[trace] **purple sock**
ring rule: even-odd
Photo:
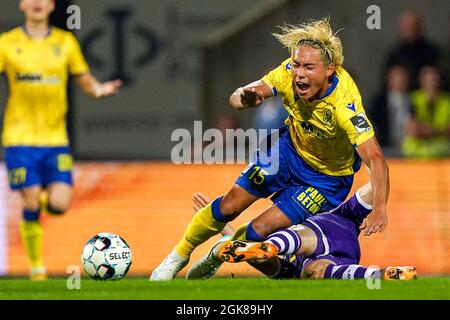
[[[375,278],[375,277],[379,278],[380,270],[376,268],[368,268],[361,265],[352,264],[348,265],[335,265],[329,264],[326,269],[324,276],[325,279],[342,279],[346,280],[361,279]]]
[[[287,229],[282,229],[268,236],[267,241],[275,245],[279,250],[278,254],[288,254],[286,255],[294,254],[300,249],[301,245],[301,239],[299,235],[295,232],[291,230]]]

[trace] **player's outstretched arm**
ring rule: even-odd
[[[258,107],[267,98],[268,98],[274,95],[270,87],[262,81],[258,80],[243,87],[236,89],[234,93],[230,96],[229,101],[230,106],[235,109],[238,110],[254,107]]]
[[[371,181],[373,193],[373,210],[362,223],[360,229],[364,231],[364,235],[368,236],[379,231],[382,232],[388,224],[388,218],[386,208],[389,192],[389,172],[387,164],[382,151],[375,137],[372,137],[357,147],[357,151],[364,162],[369,168],[371,173]]]
[[[76,80],[77,84],[81,87],[86,94],[90,96],[95,98],[99,98],[111,96],[117,93],[119,88],[122,84],[122,80],[114,80],[101,83],[89,72],[84,74],[77,77]]]

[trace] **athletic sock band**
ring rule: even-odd
[[[23,219],[26,221],[37,221],[39,218],[40,211],[38,208],[37,210],[23,209]]]
[[[211,207],[213,217],[216,221],[221,222],[228,222],[233,220],[232,218],[224,215],[222,213],[220,210],[220,204],[223,198],[223,196],[221,196],[213,201],[212,204],[212,209]]]
[[[265,238],[260,235],[256,232],[252,226],[252,222],[247,225],[245,236],[246,234],[246,240],[260,242],[265,240]]]
[[[283,229],[274,233],[269,236],[267,241],[275,245],[279,250],[278,254],[285,254],[289,255],[294,254],[300,249],[301,245],[301,239],[299,235],[295,232],[291,230],[287,229]]]

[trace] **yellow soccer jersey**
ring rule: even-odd
[[[0,36],[0,73],[5,72],[8,80],[9,92],[4,121],[2,141],[4,146],[62,146],[68,144],[65,119],[67,110],[67,81],[69,73],[76,75],[88,72],[88,67],[81,52],[78,42],[71,33],[52,27],[48,36],[43,39],[34,39],[28,35],[23,27],[18,27]]]
[[[356,167],[360,162],[355,157],[354,148],[374,136],[374,130],[365,113],[359,91],[355,83],[351,77],[342,67],[338,67],[333,78],[332,85],[323,97],[310,103],[300,100],[296,94],[291,76],[291,59],[289,58],[278,67],[263,77],[262,81],[272,88],[274,95],[278,94],[283,97],[283,103],[290,115],[286,122],[289,126],[292,140],[295,147],[302,159],[315,170],[328,175],[337,176],[349,175],[355,172]]]

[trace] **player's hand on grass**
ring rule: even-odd
[[[261,105],[264,100],[263,92],[254,88],[240,88],[240,93],[241,103],[243,107],[247,108],[256,107],[260,105]]]
[[[95,96],[98,98],[106,97],[114,95],[118,92],[119,87],[122,85],[122,81],[117,79],[115,80],[106,82],[99,84],[96,88]]]
[[[374,233],[379,232],[383,232],[386,227],[388,224],[388,217],[386,213],[386,210],[375,210],[364,219],[360,228],[364,233],[365,236],[369,236]]]

